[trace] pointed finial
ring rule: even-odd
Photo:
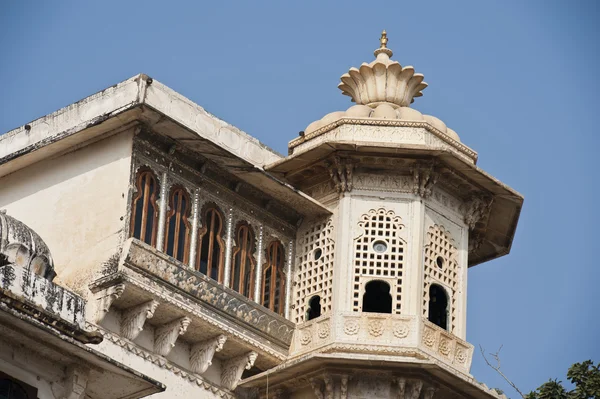
[[[380,41],[380,48],[387,48],[387,43],[388,41],[387,34],[386,30],[383,30],[381,34]]]

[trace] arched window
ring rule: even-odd
[[[147,168],[139,169],[136,179],[136,192],[132,202],[131,219],[131,236],[141,240],[152,246],[156,245],[157,222],[158,218],[159,208],[156,201],[159,191],[159,185],[153,172]]]
[[[308,305],[308,309],[306,315],[306,320],[308,321],[317,318],[321,316],[321,300],[320,296],[317,295],[310,298]]]
[[[222,214],[214,204],[209,204],[202,210],[202,228],[200,228],[197,252],[197,267],[200,272],[221,283],[223,282],[224,260],[224,255],[225,245],[221,237],[223,228],[223,218]]]
[[[448,318],[448,297],[444,288],[436,284],[431,284],[429,291],[429,311],[428,315],[429,321],[446,330],[448,330],[448,326],[447,322]]]
[[[230,284],[231,288],[251,299],[252,299],[252,287],[254,284],[254,271],[255,263],[253,255],[255,251],[254,238],[255,237],[251,228],[246,222],[242,222],[237,226],[235,238],[236,245],[233,250],[233,258]]]
[[[284,310],[285,280],[285,274],[283,270],[284,264],[284,254],[283,245],[278,241],[273,241],[267,248],[267,257],[263,273],[262,301],[261,302],[264,306],[277,313],[282,314]]]
[[[363,298],[362,312],[385,313],[391,313],[392,309],[392,298],[390,292],[390,285],[384,281],[376,280],[368,282],[365,286],[365,292]]]
[[[190,203],[188,194],[184,188],[180,186],[174,186],[171,190],[169,198],[169,212],[166,219],[165,242],[165,252],[169,255],[184,263],[188,263],[189,247],[189,240],[191,228],[188,218]]]
[[[16,382],[10,379],[0,379],[0,399],[32,399],[38,396],[35,393],[35,389],[31,388],[29,390],[34,396],[29,395],[26,389],[22,386]]]

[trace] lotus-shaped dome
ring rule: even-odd
[[[382,103],[388,103],[395,107],[407,107],[414,101],[414,97],[422,97],[422,90],[427,87],[427,83],[423,82],[424,76],[415,72],[412,66],[403,67],[396,61],[389,60],[393,53],[387,46],[387,33],[383,31],[380,41],[382,46],[374,52],[376,59],[369,64],[363,63],[359,69],[353,67],[341,77],[341,82],[338,86],[343,94],[350,96],[355,103],[374,107]]]

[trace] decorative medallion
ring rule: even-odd
[[[439,352],[446,356],[447,356],[450,354],[451,348],[451,342],[447,339],[441,339],[439,346]]]
[[[307,345],[313,340],[309,331],[303,331],[301,334],[300,341],[302,345]]]
[[[324,339],[328,337],[330,333],[330,329],[328,324],[324,323],[322,324],[320,324],[318,328],[318,337],[322,339]]]
[[[348,335],[355,335],[358,333],[359,329],[359,324],[357,320],[346,320],[344,326],[344,332]]]
[[[466,362],[467,358],[466,352],[464,349],[460,348],[458,348],[456,352],[455,358],[459,363],[463,364]]]
[[[400,338],[406,338],[408,335],[410,330],[408,325],[404,323],[398,323],[394,325],[393,333],[395,337]]]
[[[430,347],[433,347],[436,341],[435,333],[433,331],[429,330],[425,332],[423,336],[423,341],[425,344],[426,345]]]
[[[377,337],[382,335],[384,329],[383,324],[382,322],[378,320],[374,320],[369,323],[369,333],[373,336]]]

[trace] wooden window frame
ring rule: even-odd
[[[225,244],[222,238],[222,233],[224,226],[224,218],[223,214],[217,205],[211,202],[204,205],[201,213],[202,226],[199,230],[197,248],[196,270],[200,271],[201,263],[202,247],[205,234],[209,233],[209,243],[207,265],[206,275],[211,279],[212,272],[212,268],[215,267],[213,258],[212,260],[214,246],[215,244],[219,246],[219,260],[216,266],[218,268],[217,279],[218,283],[223,283],[224,274]],[[207,219],[209,212],[211,213],[211,231],[208,231],[207,224],[208,226]],[[219,217],[219,229],[215,233],[215,217]]]
[[[255,283],[255,265],[256,267],[254,256],[256,249],[255,241],[256,237],[252,228],[247,222],[243,221],[236,226],[235,235],[235,242],[236,244],[233,249],[232,258],[232,262],[230,278],[230,287],[239,293],[253,300],[253,287]],[[238,283],[238,287],[234,287],[234,278],[236,270],[236,258],[239,254],[240,258],[240,278]],[[250,278],[248,293],[246,292],[245,275],[249,268]],[[239,237],[243,232],[244,229],[245,231],[244,237]]]
[[[149,167],[143,167],[137,171],[135,183],[136,191],[134,198],[132,200],[130,230],[130,236],[134,238],[135,230],[136,218],[141,217],[140,235],[139,240],[145,242],[148,216],[148,212],[151,207],[154,211],[154,215],[151,233],[150,243],[147,243],[154,247],[156,246],[158,219],[159,215],[159,206],[157,202],[157,197],[160,192],[160,185],[154,172]],[[147,179],[146,184],[142,188],[142,181],[144,176],[154,179],[154,189],[152,193],[149,192],[150,186]],[[141,215],[136,215],[137,203],[140,199],[143,199],[142,211]]]
[[[169,248],[170,223],[172,218],[176,217],[173,245],[172,257],[179,260],[185,264],[189,264],[189,259],[191,224],[188,218],[191,209],[190,196],[185,187],[178,185],[171,186],[169,197],[169,212],[166,216],[164,242],[165,248],[164,252],[168,254]],[[183,255],[183,259],[178,259],[177,256],[180,250],[178,237],[180,236],[182,227],[186,229],[185,233]],[[175,196],[178,192],[185,200],[185,209],[181,209],[181,198],[177,204],[174,203]]]
[[[286,275],[284,270],[285,260],[285,252],[283,244],[279,240],[274,240],[267,246],[266,253],[266,260],[262,275],[262,287],[261,304],[271,310],[281,315],[283,315],[286,300],[285,295]],[[277,286],[278,276],[279,278],[280,299],[278,309],[275,309],[275,293]],[[266,274],[272,268],[274,273],[273,273],[270,280],[270,286],[266,287]],[[269,295],[269,303],[265,304],[265,295],[268,289]],[[279,267],[275,259],[279,257],[281,261]]]

